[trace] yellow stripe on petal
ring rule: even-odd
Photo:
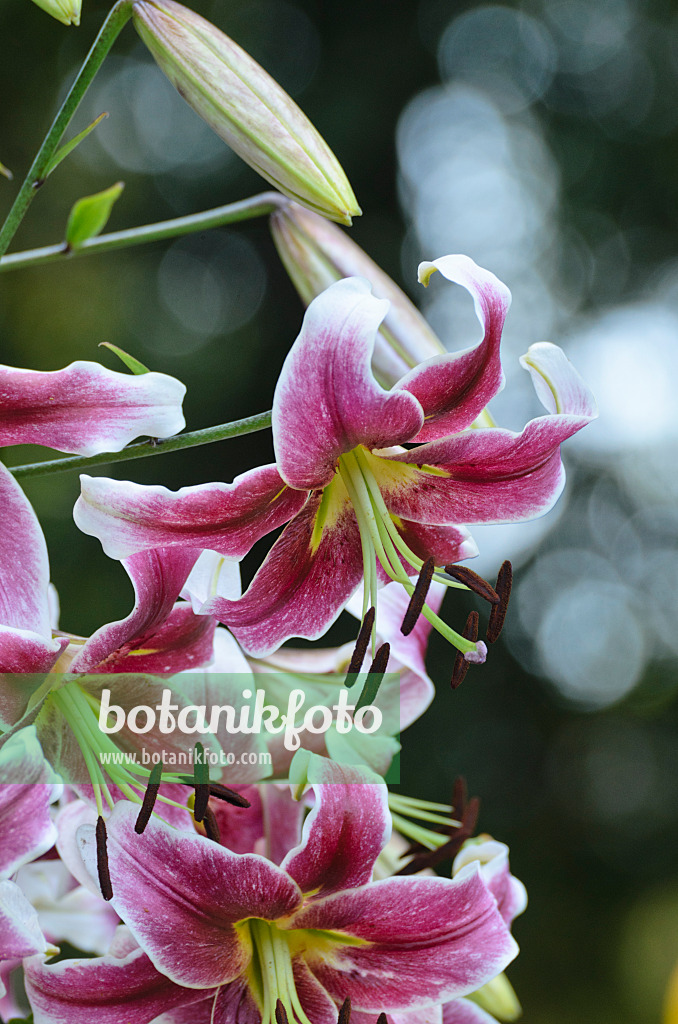
[[[316,517],[310,541],[311,553],[315,554],[321,542],[324,531],[335,527],[345,510],[345,506],[349,503],[349,497],[341,477],[337,474],[334,478],[324,489]]]

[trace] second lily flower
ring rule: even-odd
[[[367,281],[349,277],[331,286],[310,304],[300,333],[285,362],[273,399],[273,430],[276,464],[245,473],[230,484],[213,483],[172,491],[102,478],[82,477],[82,495],[75,507],[76,522],[84,532],[99,537],[108,556],[121,559],[143,549],[175,545],[209,548],[231,558],[241,558],[258,539],[288,521],[245,594],[238,601],[215,597],[201,609],[226,623],[247,652],[257,657],[270,653],[293,635],[315,640],[330,627],[364,576],[365,590],[375,605],[378,584],[397,579],[410,594],[414,577],[431,556],[438,568],[476,554],[475,544],[463,524],[525,520],[542,514],[552,506],[564,484],[558,445],[596,416],[594,402],[584,383],[558,347],[534,345],[523,361],[549,414],[530,421],[520,434],[497,428],[467,430],[503,384],[498,348],[511,293],[498,279],[463,256],[449,256],[419,268],[424,281],[436,270],[471,292],[485,336],[475,348],[426,360],[387,391],[376,382],[371,365],[376,333],[389,305],[373,296]],[[470,661],[484,661],[484,644],[463,638],[424,605],[423,615]]]

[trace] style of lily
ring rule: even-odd
[[[305,822],[301,842],[287,853],[280,866],[256,854],[235,854],[199,836],[176,832],[162,822],[152,822],[141,838],[134,835],[134,809],[121,802],[109,819],[109,866],[115,895],[112,902],[140,950],[127,940],[127,958],[63,962],[51,968],[36,957],[26,963],[27,989],[37,1022],[101,1020],[112,1022],[124,1004],[126,1021],[142,1024],[170,1010],[172,1019],[225,1024],[236,1019],[255,1024],[273,1024],[279,1005],[297,1024],[336,1024],[338,1007],[349,995],[359,1024],[378,1013],[428,1015],[428,1010],[473,990],[504,968],[518,950],[476,866],[464,869],[454,878],[395,878],[372,882],[373,866],[391,831],[384,785],[369,773],[305,753],[301,765],[303,777],[313,786],[315,803]],[[96,846],[92,827],[84,826],[78,833],[88,871],[96,878]]]
[[[43,934],[36,912],[12,876],[22,867],[43,854],[54,845],[57,833],[50,814],[50,805],[61,795],[62,787],[45,761],[34,730],[28,729],[17,735],[0,750],[0,961],[10,961],[35,954],[57,951]],[[0,981],[0,997],[5,995],[4,984]]]
[[[160,546],[201,544],[227,557],[241,558],[261,536],[289,521],[243,596],[237,602],[214,597],[201,609],[226,623],[249,655],[265,657],[293,635],[313,639],[325,633],[364,577],[366,606],[376,605],[378,584],[396,579],[409,595],[426,560],[434,558],[436,579],[450,586],[461,586],[442,571],[445,565],[469,557],[477,550],[464,524],[516,521],[541,515],[553,505],[565,483],[559,445],[597,415],[591,393],[560,350],[548,344],[533,345],[523,361],[549,414],[530,421],[521,433],[495,428],[470,429],[503,383],[498,347],[511,293],[495,276],[462,256],[451,256],[420,266],[420,278],[426,282],[435,270],[471,291],[485,334],[477,347],[425,360],[387,391],[376,382],[371,366],[376,334],[389,303],[374,297],[366,280],[348,278],[331,285],[309,305],[300,334],[287,357],[274,394],[272,425],[276,464],[248,472],[230,484],[212,483],[177,491],[85,476],[74,516],[82,531],[97,536],[109,556],[122,559],[137,551]],[[425,605],[421,613],[470,661],[484,661],[486,645],[458,634]]]

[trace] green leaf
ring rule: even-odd
[[[90,133],[101,121],[109,116],[107,112],[103,112],[87,127],[72,139],[60,147],[53,156],[48,164],[42,179],[46,179],[54,170]]]
[[[98,347],[105,347],[117,355],[122,362],[130,369],[132,373],[138,375],[150,372],[148,368],[133,356],[123,350],[115,344],[108,342],[101,342]]]
[[[110,216],[114,204],[124,189],[124,182],[118,182],[111,187],[96,194],[79,199],[74,205],[70,213],[66,229],[66,242],[69,249],[79,248],[84,242],[100,233],[105,226]]]

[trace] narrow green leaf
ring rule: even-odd
[[[123,350],[115,344],[108,342],[101,342],[98,347],[105,347],[114,353],[127,367],[134,374],[139,375],[150,372],[148,368],[133,356]]]
[[[90,133],[101,121],[109,116],[107,112],[103,112],[87,127],[72,139],[57,150],[50,161],[44,173],[44,178],[47,178],[54,170]]]
[[[105,226],[109,218],[114,204],[124,189],[124,182],[118,182],[112,186],[94,195],[83,197],[75,203],[69,216],[66,231],[66,243],[70,249],[76,249],[89,239],[99,234]]]

